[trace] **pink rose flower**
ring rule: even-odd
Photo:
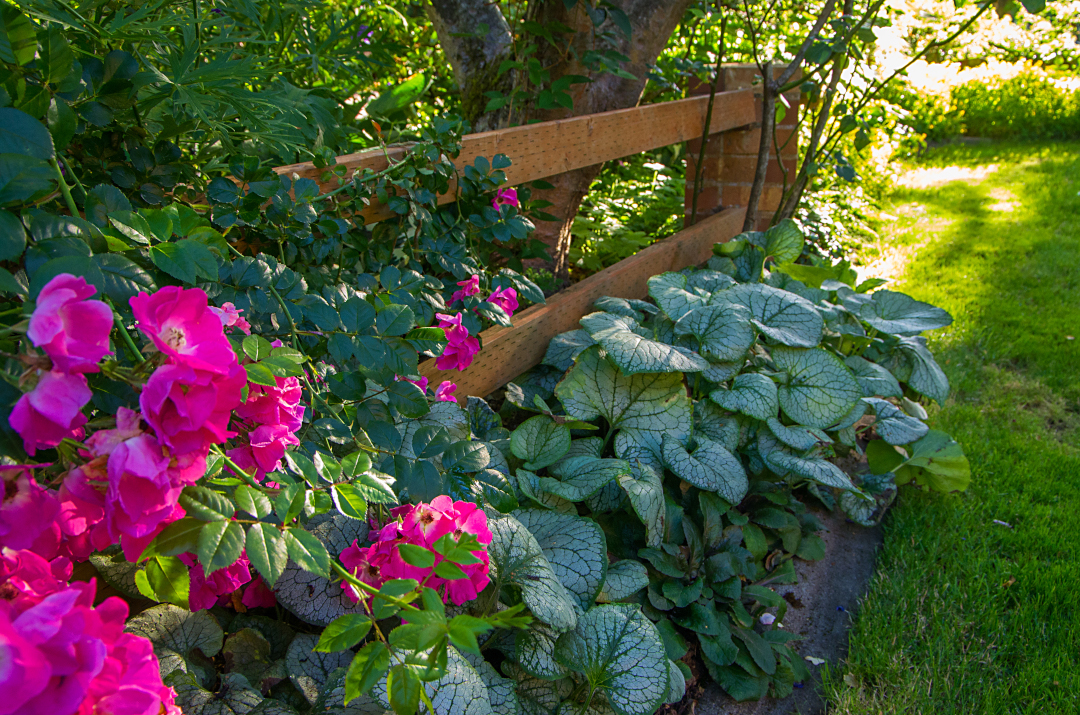
[[[72,563],[65,558],[57,558],[50,562],[31,551],[5,548],[0,553],[0,584],[4,585],[0,591],[0,598],[8,601],[17,609],[25,609],[41,601],[44,597],[65,587],[72,574]]]
[[[276,606],[277,602],[274,593],[266,584],[260,576],[256,575],[245,589],[241,601],[242,605],[248,608],[272,608]]]
[[[455,369],[462,370],[469,366],[480,349],[478,339],[470,336],[467,329],[462,324],[463,316],[460,312],[453,316],[442,314],[435,314],[439,321],[439,327],[444,329],[448,343],[442,354],[436,360],[436,369],[445,370]]]
[[[302,390],[297,377],[275,377],[276,387],[251,384],[247,401],[235,409],[236,416],[241,419],[264,425],[284,425],[292,432],[296,432],[302,426],[305,409],[301,404]]]
[[[106,514],[111,532],[116,539],[122,534],[138,537],[147,535],[172,514],[182,488],[172,486],[167,473],[169,460],[163,453],[162,447],[152,436],[144,434],[126,441],[117,446],[108,460],[108,486],[106,494]]]
[[[415,380],[405,377],[395,375],[395,381],[405,381],[415,385],[426,393],[429,381],[427,377],[421,376],[419,379]]]
[[[211,444],[223,442],[236,435],[228,429],[231,412],[241,404],[241,391],[247,382],[246,370],[234,361],[231,369],[223,376],[218,373],[194,369],[181,363],[160,366],[149,378],[140,397],[140,404],[144,418],[153,428],[159,440],[178,454],[205,453]]]
[[[267,474],[280,468],[280,461],[284,456],[287,446],[299,446],[299,441],[285,425],[262,425],[249,433],[249,444],[228,450],[227,454],[237,465],[246,471],[252,469],[256,470],[255,478],[262,480]]]
[[[140,414],[126,407],[120,407],[117,412],[116,419],[116,428],[99,430],[86,439],[85,443],[93,456],[108,456],[118,444],[142,433],[141,418]]]
[[[449,381],[443,381],[435,391],[435,400],[440,401],[457,402],[457,398],[453,394],[457,387],[457,385]]]
[[[102,301],[88,300],[97,290],[82,278],[67,274],[59,274],[47,283],[38,296],[36,307],[30,320],[27,335],[36,347],[42,348],[52,360],[56,370],[71,373],[90,373],[99,371],[97,363],[109,352],[109,337],[113,324],[112,309]]]
[[[53,558],[60,539],[59,527],[56,522],[60,509],[60,504],[55,495],[38,485],[27,466],[2,466],[0,470],[0,483],[4,488],[3,499],[0,503],[0,546],[10,549],[32,549],[49,558]]]
[[[249,322],[239,315],[244,309],[237,309],[232,302],[225,302],[220,308],[213,306],[209,306],[209,309],[217,315],[221,321],[223,328],[228,327],[235,327],[246,335],[251,335],[251,330]]]
[[[439,538],[451,534],[457,538],[465,532],[476,535],[478,542],[483,546],[491,543],[492,535],[487,526],[485,513],[474,504],[467,502],[455,502],[447,496],[439,496],[429,504],[407,505],[390,510],[394,519],[382,528],[374,544],[362,548],[356,541],[340,554],[342,564],[361,581],[377,588],[387,581],[402,578],[414,579],[442,593],[444,599],[459,605],[475,598],[491,580],[488,575],[489,559],[485,548],[472,551],[480,563],[461,566],[467,578],[448,581],[434,575],[434,568],[443,558],[436,553],[435,566],[425,569],[410,565],[401,558],[399,545],[411,544],[430,549]],[[342,586],[353,601],[367,600],[348,583],[343,582]]]
[[[185,365],[194,369],[226,375],[236,363],[236,356],[223,331],[221,320],[208,305],[206,293],[200,289],[186,289],[170,286],[157,291],[152,295],[141,293],[129,300],[139,328],[161,352],[169,356],[172,362]]]
[[[209,609],[219,603],[223,605],[229,603],[231,594],[245,584],[251,581],[251,577],[248,560],[244,555],[230,566],[214,571],[208,578],[205,574],[203,568],[194,555],[185,553],[179,556],[180,560],[190,568],[189,575],[190,581],[189,602],[190,610],[195,611]]]
[[[474,274],[464,281],[456,283],[461,289],[453,293],[451,299],[451,304],[466,297],[475,295],[479,293],[479,274]]]
[[[464,370],[472,363],[475,356],[480,351],[479,340],[473,336],[458,342],[450,342],[436,361],[436,368],[440,370]]]
[[[52,371],[41,375],[38,383],[32,391],[21,396],[12,411],[9,420],[11,427],[23,438],[25,451],[32,456],[40,449],[54,447],[86,423],[87,419],[80,410],[93,398],[84,375]]]
[[[506,312],[508,316],[512,316],[519,306],[516,290],[512,288],[498,288],[491,293],[486,301],[498,305]]]
[[[516,207],[520,206],[516,189],[514,188],[500,188],[497,192],[492,204],[495,209],[499,209],[501,205],[510,205]]]
[[[0,563],[0,573],[6,572],[4,596],[0,599],[0,715],[53,715],[64,714],[93,715],[181,715],[175,703],[173,691],[162,683],[158,663],[149,640],[123,632],[128,607],[120,598],[108,598],[94,609],[95,582],[64,584],[61,579],[70,575],[70,567],[59,563],[47,564],[28,552],[5,552]]]

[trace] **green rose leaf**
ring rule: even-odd
[[[608,484],[619,477],[630,473],[630,465],[623,459],[597,459],[586,456],[567,459],[561,466],[561,472],[564,476],[560,479],[548,478],[540,478],[539,485],[545,491],[572,502],[582,501],[595,494]]]
[[[789,375],[788,382],[777,388],[780,406],[788,417],[799,424],[823,429],[829,427],[848,414],[863,395],[862,389],[849,369],[835,356],[823,350],[811,349],[775,348],[772,354],[774,364]]]
[[[514,584],[520,588],[523,600],[537,618],[560,632],[571,630],[577,623],[573,597],[560,582],[536,539],[527,528],[516,519],[507,515],[489,515],[488,525],[494,537],[488,547],[496,593],[506,584]]]
[[[230,566],[240,558],[245,545],[245,535],[243,527],[239,523],[231,521],[213,521],[206,524],[199,533],[196,552],[206,577],[218,570]]]
[[[705,305],[707,298],[687,290],[687,277],[681,273],[670,272],[651,277],[648,281],[648,290],[649,294],[668,318],[676,322],[693,309]]]
[[[738,285],[715,294],[710,302],[714,304],[734,303],[742,305],[749,309],[752,322],[764,335],[777,342],[787,346],[808,348],[817,346],[821,340],[824,328],[824,320],[813,304],[796,294],[759,283]]]
[[[628,604],[598,605],[580,618],[576,629],[561,636],[556,643],[555,657],[564,666],[583,674],[592,688],[603,692],[612,708],[620,715],[650,715],[661,705],[669,687],[668,659],[663,643],[655,627],[641,612],[639,606]]]
[[[710,400],[728,411],[741,413],[760,420],[766,420],[776,416],[780,405],[776,385],[766,376],[756,373],[744,373],[736,377],[730,389],[719,388],[711,392],[709,396]]]
[[[170,604],[163,604],[153,607],[131,618],[124,627],[126,632],[147,638],[151,642],[163,677],[175,671],[186,673],[190,672],[198,678],[200,682],[208,683],[215,673],[207,660],[220,652],[224,638],[223,630],[214,617],[206,610],[191,612]]]
[[[0,154],[22,154],[42,160],[48,160],[55,157],[55,150],[51,136],[43,124],[25,112],[9,107],[0,108]]]
[[[648,586],[648,575],[646,567],[639,561],[632,559],[623,559],[609,566],[604,584],[598,597],[598,601],[605,602],[618,601],[633,595]]]
[[[905,413],[888,401],[876,398],[863,398],[865,402],[873,408],[877,418],[874,424],[875,429],[882,439],[892,445],[902,445],[914,442],[927,434],[930,429],[922,421]]]
[[[703,490],[717,493],[727,501],[733,504],[741,503],[749,488],[749,482],[741,461],[723,446],[704,437],[697,437],[697,448],[691,453],[677,440],[665,435],[663,442],[663,459],[668,468],[683,480]]]
[[[434,712],[440,715],[491,715],[492,707],[485,684],[477,672],[462,655],[454,647],[448,647],[446,673],[436,680],[421,684],[434,707]],[[391,706],[387,696],[385,679],[376,683],[371,694],[386,707]]]
[[[916,335],[922,332],[949,326],[952,322],[951,314],[942,309],[914,299],[905,294],[886,290],[880,290],[872,294],[869,301],[850,309],[862,320],[878,331],[895,335]]]
[[[604,349],[626,376],[640,373],[697,372],[707,368],[708,364],[704,358],[688,350],[644,337],[636,332],[642,327],[630,318],[602,312],[587,315],[580,320],[581,324]]]
[[[288,559],[285,539],[281,532],[273,525],[265,523],[259,523],[250,527],[245,540],[246,553],[252,565],[264,579],[268,587],[273,588],[285,569]]]
[[[970,465],[960,445],[948,435],[936,430],[930,430],[926,435],[908,447],[911,456],[901,466],[894,469],[897,484],[905,484],[913,479],[916,483],[940,492],[965,491],[970,482]]]
[[[688,439],[692,424],[692,405],[686,393],[682,373],[641,374],[628,376],[620,372],[614,363],[603,356],[600,349],[594,346],[582,353],[574,367],[556,388],[556,394],[570,417],[588,422],[601,415],[614,428],[620,430],[615,439],[616,452],[621,458],[631,446],[644,446],[654,454],[659,454],[663,435],[668,434],[681,440]]]
[[[551,418],[545,415],[538,415],[527,420],[512,432],[510,444],[513,454],[526,462],[524,466],[527,470],[535,471],[553,464],[565,455],[570,446],[571,436],[570,429],[565,425],[557,423]]]
[[[286,669],[293,684],[311,704],[318,699],[320,692],[330,679],[331,674],[338,668],[348,667],[354,655],[350,650],[341,650],[334,652],[322,652],[315,650],[320,638],[310,634],[298,634],[290,644],[285,657]],[[370,627],[370,620],[359,614],[350,614],[349,617],[365,619]]]
[[[676,322],[674,326],[675,333],[679,335],[693,334],[701,343],[700,351],[704,354],[721,361],[734,361],[743,357],[755,341],[756,336],[750,322],[750,313],[744,306],[737,304],[718,304],[701,306],[690,311]]]
[[[844,360],[845,365],[852,371],[863,390],[863,397],[903,397],[903,390],[894,376],[884,367],[858,356],[850,356]]]
[[[275,587],[275,594],[280,604],[302,620],[317,626],[325,626],[343,614],[361,612],[362,608],[347,596],[339,581],[332,581],[316,573],[312,573],[302,568],[294,561],[289,561]],[[367,523],[338,515],[313,518],[308,524],[311,534],[323,544],[330,553],[338,554],[358,539],[363,540],[368,534]]]
[[[603,530],[594,520],[542,509],[528,509],[514,512],[513,516],[530,531],[540,546],[552,569],[568,592],[576,597],[583,610],[587,610],[594,603],[606,577],[608,564],[606,539]]]

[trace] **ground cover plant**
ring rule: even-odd
[[[887,207],[899,220],[878,245],[884,251],[918,249],[898,278],[897,289],[946,308],[957,320],[929,340],[953,386],[953,394],[928,422],[955,435],[971,458],[972,487],[962,496],[934,500],[903,489],[886,522],[877,572],[852,628],[847,666],[833,671],[826,688],[831,711],[848,713],[949,711],[987,713],[1068,712],[1074,709],[1080,632],[1077,611],[1078,574],[1071,553],[1076,548],[1080,430],[1080,358],[1076,346],[1079,315],[1074,297],[1080,242],[1075,216],[1080,204],[1073,187],[1080,174],[1080,154],[1068,143],[1000,144],[935,148],[911,167],[927,174],[950,166],[969,171],[972,177],[917,189],[897,187]]]
[[[804,242],[792,222],[786,222],[767,233],[746,234],[718,247],[710,268],[658,275],[649,281],[651,302],[604,298],[581,321],[582,329],[554,338],[542,365],[509,386],[506,399],[520,410],[536,412],[510,435],[518,488],[535,513],[566,522],[565,534],[591,523],[597,537],[575,536],[578,546],[552,541],[549,557],[571,571],[563,584],[603,601],[622,597],[637,603],[657,627],[669,658],[685,657],[688,638],[696,638],[710,676],[738,700],[783,695],[806,676],[802,660],[790,647],[791,635],[771,625],[783,618],[787,605],[767,585],[794,580],[793,558],[816,559],[824,555],[818,520],[804,500],[842,509],[854,520],[869,524],[892,499],[897,483],[916,483],[941,492],[967,488],[968,465],[957,444],[943,433],[927,430],[919,400],[944,400],[949,387],[918,334],[951,322],[945,312],[888,290],[870,293],[877,281],[854,286],[851,269],[794,265]],[[503,654],[532,675],[561,683],[558,627],[549,624],[544,638],[554,642],[555,662],[538,661],[528,638]],[[871,470],[852,477],[829,459],[866,450]],[[775,270],[762,274],[766,258]],[[817,288],[793,279],[795,272]],[[568,682],[559,697],[575,691]]]

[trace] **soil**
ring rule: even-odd
[[[877,550],[881,542],[881,527],[867,528],[847,521],[843,515],[820,513],[819,517],[829,531],[821,534],[826,543],[826,558],[817,562],[797,562],[798,584],[786,586],[775,586],[775,590],[789,602],[788,611],[783,620],[784,628],[804,638],[791,644],[800,655],[824,659],[833,668],[847,655],[848,631],[860,601],[873,575]],[[825,712],[825,704],[819,693],[821,667],[806,662],[814,681],[804,683],[789,696],[779,700],[771,698],[758,702],[736,703],[714,683],[708,682],[688,712],[692,715],[812,715]]]

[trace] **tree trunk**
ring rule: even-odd
[[[464,118],[473,125],[473,131],[479,132],[497,128],[506,116],[507,110],[490,113],[484,112],[488,99],[483,92],[494,90],[509,93],[513,75],[509,71],[500,77],[496,75],[502,61],[512,58],[512,32],[497,4],[488,0],[432,0],[426,11],[436,31],[441,46],[451,64],[460,91]],[[475,31],[482,24],[489,26],[485,35]]]
[[[648,65],[654,63],[692,0],[614,0],[627,16],[632,30],[629,39],[608,18],[600,28],[595,28],[583,6],[586,0],[579,1],[568,11],[563,0],[533,0],[540,3],[534,17],[536,22],[549,27],[558,22],[571,28],[570,52],[565,52],[538,38],[540,47],[534,56],[550,71],[552,81],[569,74],[589,76],[592,82],[572,86],[570,92],[574,102],[573,110],[530,110],[526,119],[550,120],[637,106],[645,86]],[[548,245],[553,260],[549,267],[561,278],[567,277],[571,226],[580,204],[602,165],[594,165],[548,178],[554,189],[533,191],[534,198],[550,201],[553,205],[545,210],[560,220],[539,223],[533,236]],[[497,5],[479,0],[432,0],[432,13],[443,19],[434,26],[452,64],[460,86],[470,86],[467,96],[474,97],[497,86],[482,86],[483,78],[476,75],[477,62],[470,63],[476,50],[457,50],[459,38],[449,37],[450,32],[463,33],[485,21],[491,29],[497,26],[489,19],[482,19],[469,8],[480,6],[498,14]],[[602,51],[613,50],[630,58],[620,66],[634,76],[634,80],[594,71],[580,61],[589,50]],[[501,118],[480,114],[475,126],[496,126]],[[485,65],[492,76],[500,60],[489,59]],[[601,43],[601,29],[616,41]]]

